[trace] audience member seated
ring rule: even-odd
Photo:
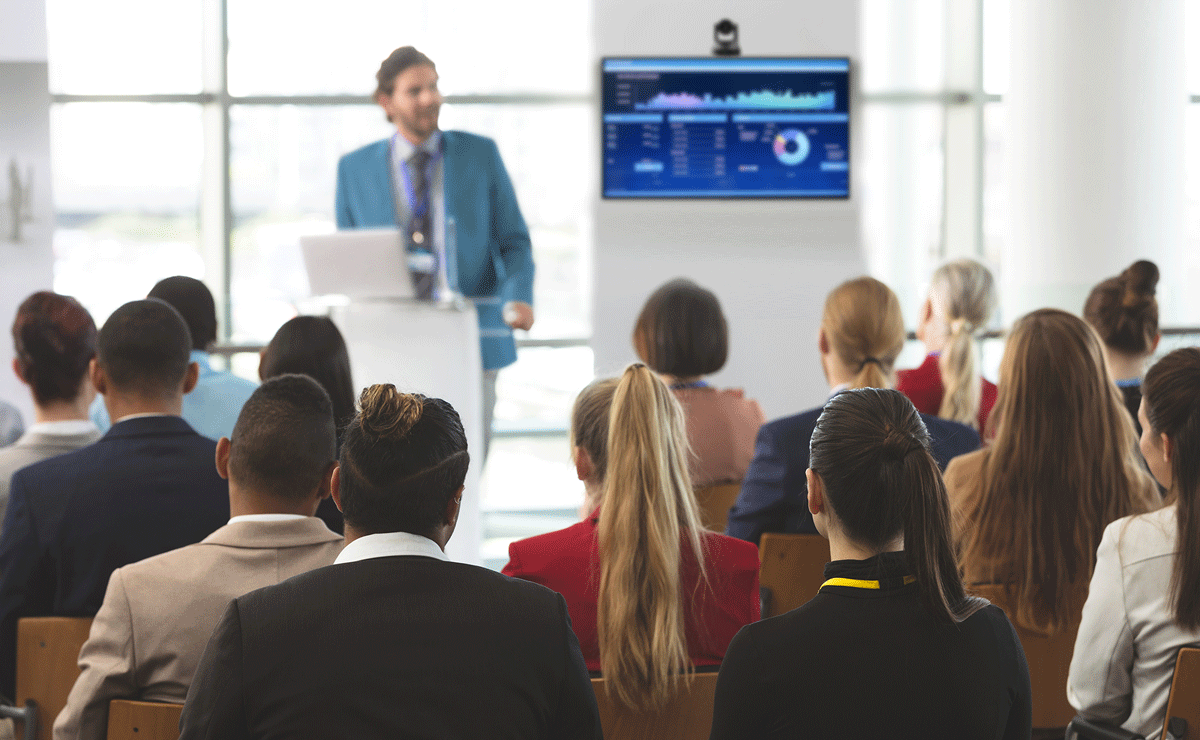
[[[827,297],[818,342],[822,365],[833,395],[843,390],[867,387],[890,388],[893,365],[905,342],[905,331],[898,298],[884,283],[864,276],[841,284]],[[756,543],[763,532],[817,533],[806,503],[806,470],[809,466],[809,441],[822,409],[818,408],[766,423],[758,434],[755,455],[728,519],[726,534]],[[979,448],[980,436],[966,425],[922,414],[932,441],[932,454],[942,468],[952,458]]]
[[[0,449],[16,442],[24,432],[24,423],[17,408],[0,399]]]
[[[633,343],[639,358],[662,377],[683,407],[687,434],[692,455],[690,467],[692,483],[698,487],[741,480],[753,456],[755,435],[765,419],[757,401],[745,398],[742,389],[717,389],[706,383],[704,376],[717,372],[725,365],[728,352],[728,327],[717,296],[687,279],[676,279],[661,286],[649,297],[636,322]]]
[[[347,348],[340,332],[329,318],[315,316],[298,316],[284,323],[260,355],[259,378],[264,381],[285,373],[296,373],[306,375],[317,381],[331,397],[337,431],[339,449],[344,429],[354,415],[354,391]],[[317,514],[331,530],[342,533],[344,525],[341,514],[330,497],[321,501]]]
[[[1077,639],[1068,682],[1068,700],[1084,718],[1118,725],[1156,740],[1163,726],[1178,648],[1200,645],[1200,349],[1192,347],[1171,352],[1151,368],[1143,385],[1141,449],[1155,478],[1168,490],[1172,504],[1156,511],[1115,521],[1104,530]]]
[[[217,319],[214,299],[207,287],[201,281],[185,276],[175,276],[159,281],[146,297],[162,300],[176,309],[187,323],[193,342],[190,360],[199,366],[199,378],[195,387],[183,400],[182,417],[198,433],[215,441],[221,437],[230,435],[242,406],[256,387],[255,383],[227,372],[215,370],[211,367],[208,349],[217,339]],[[93,403],[91,414],[93,421],[105,432],[111,423],[104,403]]]
[[[995,306],[994,281],[991,272],[983,265],[969,258],[943,264],[932,276],[929,294],[922,306],[916,333],[925,346],[927,354],[924,362],[918,368],[898,371],[896,387],[912,400],[918,411],[972,426],[983,436],[987,435],[987,422],[997,397],[997,386],[980,376],[973,338],[987,325]]]
[[[0,694],[13,696],[17,620],[29,616],[93,617],[101,605],[109,578],[115,568],[202,540],[229,520],[228,487],[214,469],[216,442],[199,435],[179,416],[183,396],[197,383],[198,367],[187,359],[192,340],[180,314],[161,300],[142,300],[124,304],[113,313],[99,332],[96,359],[91,363],[90,377],[116,423],[96,444],[20,469],[12,478],[9,504],[0,539]]]
[[[831,558],[820,593],[805,605],[783,615],[744,627],[733,641],[718,676],[711,738],[981,738],[1028,739],[1031,732],[1031,692],[1027,664],[1016,633],[999,608],[966,594],[952,555],[948,501],[924,424],[913,406],[899,391],[860,389],[839,394],[828,402],[813,432],[807,503],[820,533],[829,540]]]
[[[1142,260],[1136,262],[1118,276],[1104,280],[1091,291],[1084,306],[1083,318],[1100,334],[1110,375],[1120,389],[1139,436],[1141,432],[1138,415],[1142,394],[1142,377],[1146,362],[1157,348],[1161,337],[1158,326],[1158,307],[1155,295],[1160,272],[1153,262]]]
[[[449,562],[443,550],[456,525],[469,459],[465,434],[457,412],[444,400],[397,392],[392,385],[374,385],[362,392],[361,409],[346,431],[331,491],[345,517],[347,545],[334,564],[234,599],[219,622],[196,672],[181,719],[181,738],[362,738],[441,737],[469,740],[487,738],[601,738],[601,729],[595,697],[561,596],[536,585],[506,578],[481,567]]]
[[[669,698],[682,677],[694,666],[718,665],[737,630],[759,618],[758,555],[754,546],[703,529],[687,468],[686,441],[682,410],[664,383],[647,367],[636,363],[627,368],[612,394],[611,405],[584,401],[576,406],[587,414],[575,417],[576,463],[580,477],[602,487],[598,509],[578,525],[513,543],[504,573],[548,586],[565,596],[571,619],[589,669],[602,671],[610,691],[621,703],[634,708],[656,707]],[[606,396],[607,382],[599,380],[580,394],[585,398],[594,392]]]
[[[1036,632],[1052,635],[1077,623],[1104,527],[1118,518],[1156,508],[1160,502],[1156,486],[1140,460],[1133,425],[1107,372],[1098,337],[1081,319],[1058,309],[1039,309],[1019,319],[1011,329],[1002,360],[994,440],[981,451],[953,460],[944,476],[956,517],[958,553],[966,582],[1012,584],[1014,623]]]
[[[319,500],[327,499],[336,455],[332,407],[328,396],[311,378],[286,374],[262,384],[243,407],[232,437],[217,441],[216,471],[229,481],[230,522],[200,542],[117,569],[110,579],[105,597],[79,658],[82,672],[54,726],[54,736],[62,740],[105,740],[110,702],[113,698],[183,703],[208,638],[232,598],[316,568],[331,565],[342,548],[342,539],[314,516]]]
[[[88,418],[88,408],[96,394],[88,375],[89,364],[96,352],[97,330],[91,316],[75,299],[50,292],[38,292],[27,298],[18,308],[12,329],[15,356],[12,367],[19,380],[30,388],[36,413],[35,422],[14,445],[0,450],[0,522],[7,507],[10,480],[14,472],[33,463],[78,449],[99,440],[100,432]]]

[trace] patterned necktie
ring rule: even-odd
[[[408,250],[410,254],[432,255],[428,270],[410,269],[416,297],[423,300],[433,299],[437,273],[436,253],[432,244],[432,223],[428,175],[429,153],[422,148],[418,148],[407,164],[413,188],[410,217],[408,227]]]

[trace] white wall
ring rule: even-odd
[[[595,184],[593,208],[595,289],[593,345],[598,375],[611,375],[635,358],[630,341],[632,326],[643,301],[656,286],[674,277],[688,277],[714,291],[721,300],[731,327],[730,362],[713,380],[717,385],[742,387],[761,402],[768,419],[820,405],[828,392],[818,361],[816,338],[825,294],[840,281],[865,272],[859,237],[859,209],[856,201],[603,201]],[[704,56],[711,53],[713,23],[728,17],[738,24],[744,56],[848,55],[855,65],[858,54],[858,3],[815,0],[659,0],[650,5],[634,0],[595,0],[595,52],[597,57],[624,55]],[[852,167],[858,142],[857,136],[851,145]]]
[[[53,260],[51,245],[54,218],[50,184],[48,71],[46,61],[46,29],[44,0],[6,0],[0,6],[0,178],[0,343],[0,397],[14,403],[21,409],[27,424],[32,423],[32,405],[27,391],[11,372],[12,346],[8,331],[17,306],[32,291],[51,288]],[[14,189],[10,181],[10,165],[14,161],[22,187],[28,187],[31,198],[30,219],[21,216],[21,242],[13,243],[10,206]]]

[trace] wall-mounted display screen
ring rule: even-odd
[[[607,58],[602,61],[602,191],[605,198],[847,198],[850,186],[849,58]]]

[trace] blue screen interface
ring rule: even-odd
[[[609,58],[602,61],[603,154],[602,177],[603,196],[610,198],[843,198],[849,197],[849,60],[845,58],[777,59],[649,59]]]

